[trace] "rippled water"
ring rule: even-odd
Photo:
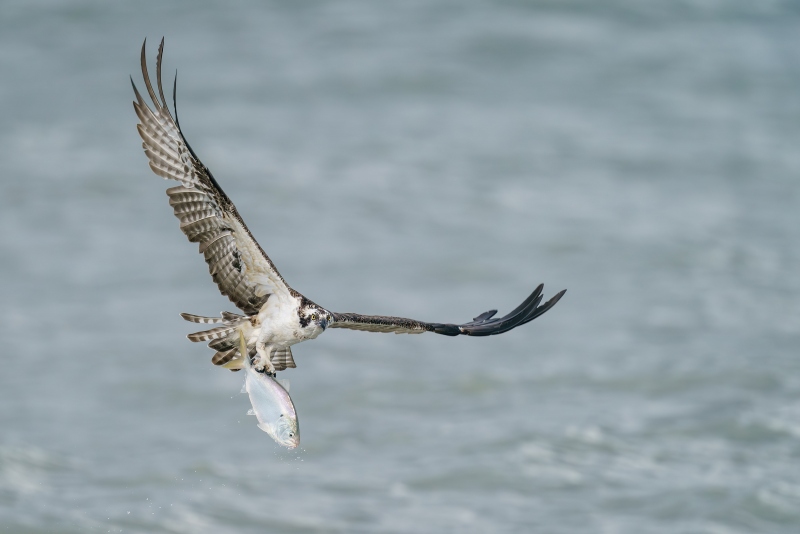
[[[633,2],[427,2],[189,3],[5,2],[0,11],[0,162],[0,289],[3,366],[0,384],[0,530],[15,533],[419,532],[794,533],[800,528],[800,280],[796,274],[800,257],[800,13],[790,2]],[[194,246],[185,242],[163,194],[166,184],[149,172],[136,132],[128,74],[138,79],[138,52],[145,35],[154,47],[166,35],[165,71],[179,70],[179,111],[188,139],[237,204],[255,235],[292,285],[328,309],[461,322],[491,307],[509,311],[540,281],[548,296],[566,287],[569,294],[546,316],[503,336],[476,340],[334,331],[294,349],[299,368],[288,372],[304,438],[299,452],[282,451],[247,416],[240,375],[212,367],[209,349],[188,343],[180,311],[210,315],[232,306],[217,293]]]

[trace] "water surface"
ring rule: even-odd
[[[408,532],[795,533],[800,525],[800,282],[797,276],[800,235],[800,13],[785,2],[589,2],[433,2],[210,3],[5,2],[0,19],[0,162],[0,289],[3,366],[0,384],[0,530],[16,533]],[[304,437],[299,451],[285,452],[257,428],[240,389],[243,376],[212,367],[210,350],[183,339],[192,329],[177,313],[213,314],[233,306],[217,293],[195,248],[181,235],[163,192],[168,185],[149,171],[136,134],[129,75],[138,80],[138,48],[148,36],[152,60],[159,37],[166,36],[165,73],[179,69],[179,112],[189,142],[231,195],[251,229],[292,286],[327,308],[461,323],[491,307],[508,312],[541,281],[547,295],[569,288],[559,306],[531,324],[499,337],[472,339],[333,331],[293,350],[299,369],[288,371]]]

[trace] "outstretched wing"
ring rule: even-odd
[[[533,320],[552,308],[567,291],[563,289],[548,301],[541,305],[543,285],[541,283],[536,289],[522,304],[505,316],[500,318],[493,318],[498,310],[490,310],[476,317],[472,321],[460,325],[441,323],[429,323],[400,317],[363,315],[351,313],[333,313],[333,321],[329,324],[329,328],[342,328],[374,332],[392,332],[398,334],[408,333],[413,334],[431,332],[451,336],[461,335],[480,336],[487,336],[503,333]]]
[[[175,119],[171,114],[163,93],[161,70],[164,40],[162,39],[158,52],[156,70],[158,93],[157,97],[150,80],[146,63],[145,42],[141,52],[141,64],[144,82],[153,105],[149,107],[131,80],[136,99],[132,104],[140,121],[137,128],[152,170],[159,176],[180,182],[179,186],[168,189],[169,202],[180,222],[180,228],[190,241],[199,243],[199,252],[203,254],[211,275],[219,290],[248,316],[257,313],[270,294],[281,293],[289,294],[291,290],[268,257],[253,237],[231,201],[223,191],[210,172],[197,157],[182,134],[177,117],[174,84],[173,89],[173,105],[175,109]]]

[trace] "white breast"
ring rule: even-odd
[[[279,347],[286,347],[306,339],[300,326],[298,312],[300,302],[296,297],[290,296],[282,298],[272,294],[260,311],[258,317],[261,324],[261,332],[259,336],[263,343]]]

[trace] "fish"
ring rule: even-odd
[[[240,353],[244,355],[245,383],[244,389],[248,394],[253,409],[248,414],[256,415],[258,422],[258,427],[269,435],[280,445],[293,449],[299,445],[300,438],[299,425],[296,411],[288,391],[273,375],[257,371],[253,366],[247,351],[244,336],[240,330]]]

